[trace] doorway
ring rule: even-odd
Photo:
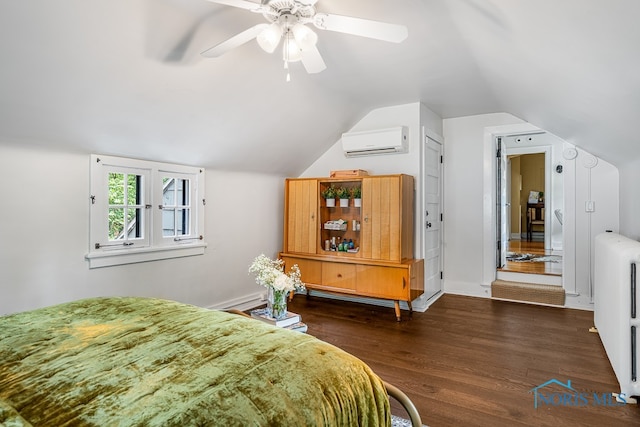
[[[486,293],[490,294],[492,284],[497,278],[522,282],[548,284],[570,289],[575,289],[575,210],[575,179],[572,165],[568,164],[563,173],[556,168],[564,163],[564,150],[571,145],[555,136],[529,123],[502,125],[484,128],[483,149],[484,170],[483,183],[483,220],[484,226],[482,241],[482,284]],[[549,196],[544,196],[551,205],[547,210],[553,212],[558,208],[564,219],[562,222],[554,218],[550,225],[555,229],[551,233],[552,250],[563,252],[563,267],[562,276],[551,276],[539,274],[530,274],[512,273],[518,277],[507,278],[507,272],[498,271],[496,265],[496,235],[499,228],[497,220],[496,163],[496,139],[500,136],[510,139],[514,135],[532,135],[534,144],[529,144],[528,137],[521,145],[536,145],[539,152],[541,147],[548,147],[553,155],[547,158],[553,161],[550,166],[547,162],[545,173],[547,177],[552,173],[553,179],[546,179],[546,183],[553,181],[553,200],[549,201]]]
[[[541,275],[550,276],[549,280],[542,278],[535,280],[550,284],[562,284],[562,261],[561,250],[554,250],[554,231],[558,232],[557,227],[552,228],[551,217],[554,207],[563,205],[562,190],[555,194],[553,190],[558,187],[557,182],[552,182],[551,166],[552,162],[552,145],[536,145],[536,135],[514,135],[509,137],[496,137],[496,146],[498,150],[496,180],[497,210],[503,212],[496,215],[498,229],[496,246],[498,250],[496,278],[504,277],[508,274],[510,280],[531,280],[531,275]]]

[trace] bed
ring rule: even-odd
[[[0,317],[0,425],[158,426],[217,425],[231,426],[338,425],[384,426],[390,424],[390,408],[388,394],[401,399],[407,398],[399,390],[385,383],[365,364],[353,356],[310,335],[274,327],[253,319],[222,311],[211,310],[161,299],[123,297],[119,298],[92,298],[16,314]]]

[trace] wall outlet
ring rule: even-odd
[[[586,201],[585,204],[585,212],[594,212],[595,210],[595,202],[593,201]]]

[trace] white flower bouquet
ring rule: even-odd
[[[249,273],[254,273],[258,284],[266,287],[268,291],[267,298],[267,311],[269,316],[278,319],[285,318],[287,311],[287,295],[292,291],[305,289],[304,284],[300,278],[300,271],[298,265],[294,264],[288,273],[284,273],[284,261],[278,259],[274,261],[262,254],[254,260],[249,269]]]
[[[271,287],[275,290],[289,292],[295,290],[305,290],[304,284],[300,278],[300,271],[298,265],[294,263],[289,272],[285,274],[284,269],[284,261],[280,259],[272,260],[263,254],[254,259],[248,271],[256,275],[256,283],[262,286]]]

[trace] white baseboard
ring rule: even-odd
[[[479,283],[461,282],[451,281],[445,279],[444,284],[444,292],[448,294],[453,294],[466,296],[481,297],[486,298],[490,297],[490,286],[485,286]]]
[[[589,311],[594,311],[594,305],[589,299],[588,295],[572,294],[567,293],[565,297],[565,307],[568,308]]]
[[[266,291],[258,292],[233,299],[229,300],[207,307],[207,308],[215,310],[220,310],[235,309],[243,311],[251,309],[259,306],[264,304],[266,300],[265,299]]]
[[[434,295],[426,301],[426,307],[425,311],[434,303],[441,297],[446,293],[443,291],[441,291]]]

